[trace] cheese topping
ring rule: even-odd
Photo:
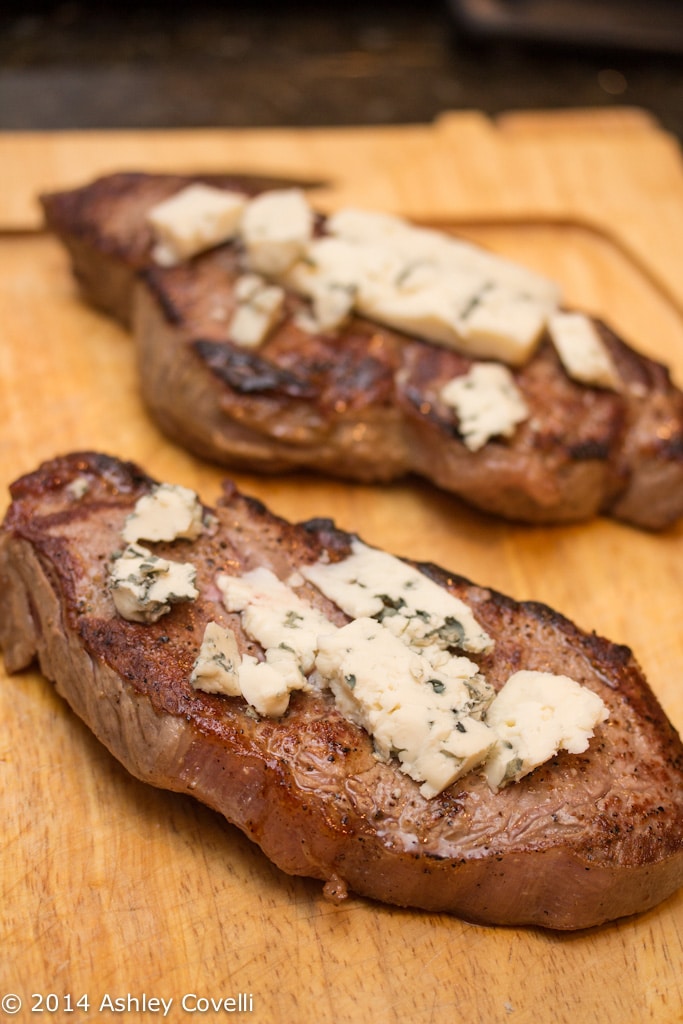
[[[373,548],[354,538],[351,545],[351,554],[338,562],[317,562],[300,568],[300,573],[351,617],[376,617],[407,644],[424,648],[432,647],[442,650],[453,647],[472,652],[485,652],[493,648],[492,640],[479,624],[468,606],[423,573],[384,551]]]
[[[234,342],[250,347],[260,345],[279,316],[284,296],[279,288],[266,285],[257,274],[289,287],[311,300],[311,313],[298,319],[300,325],[315,331],[335,331],[354,310],[387,325],[478,358],[498,360],[514,367],[523,364],[532,355],[546,326],[568,374],[585,384],[618,389],[619,378],[611,358],[588,316],[560,311],[559,287],[543,276],[467,242],[431,229],[420,228],[396,216],[350,208],[342,209],[327,219],[324,236],[314,237],[314,213],[301,189],[270,190],[250,199],[240,193],[195,183],[154,207],[147,215],[158,239],[153,257],[167,266],[236,237],[242,246],[250,283],[237,288],[238,306],[229,329]]]
[[[406,640],[401,629],[397,634],[377,620],[361,616],[340,629],[265,568],[257,568],[238,578],[222,574],[217,579],[227,611],[240,611],[243,630],[264,648],[265,661],[244,655],[227,692],[233,693],[236,685],[244,698],[261,714],[279,717],[287,710],[290,693],[296,689],[311,689],[305,675],[316,669],[322,685],[332,687],[339,710],[371,733],[379,755],[385,759],[397,751],[402,769],[423,784],[424,794],[433,795],[480,761],[496,739],[478,719],[494,697],[493,690],[480,675],[477,665],[465,657],[455,657],[443,650],[443,638],[432,645],[419,630],[416,640]],[[374,711],[370,706],[370,695],[359,702],[364,691],[376,693]],[[361,679],[365,682],[357,691],[349,680]],[[198,663],[212,657],[211,650]],[[447,641],[452,641],[455,635],[449,631]],[[395,615],[388,616],[394,626]],[[406,627],[411,619],[404,617]]]
[[[160,262],[171,263],[235,236],[243,249],[245,268],[299,292],[311,301],[311,315],[298,321],[313,330],[336,331],[353,309],[386,325],[481,358],[499,359],[515,366],[525,362],[534,351],[549,315],[559,308],[559,288],[543,276],[464,241],[451,238],[444,233],[415,226],[399,217],[351,208],[343,209],[327,219],[324,236],[314,236],[315,215],[300,189],[271,190],[252,198],[194,184],[153,209],[148,216],[160,241],[154,255]],[[213,193],[226,197],[222,207]],[[249,339],[259,334],[248,330]]]
[[[388,325],[479,357],[502,359],[515,365],[526,361],[538,342],[548,314],[557,308],[560,296],[557,286],[545,278],[475,246],[433,230],[416,227],[398,217],[350,208],[339,211],[328,219],[325,236],[310,243],[304,259],[289,272],[286,283],[310,296],[331,282],[354,290],[357,311]]]
[[[497,743],[484,768],[488,783],[495,788],[520,779],[563,749],[571,753],[580,753],[586,750],[596,726],[608,718],[608,710],[598,695],[566,676],[534,671],[519,671],[511,676],[486,711],[485,721],[497,736]]]
[[[437,270],[446,269],[455,276],[459,273],[471,274],[481,279],[492,278],[511,289],[534,297],[547,308],[554,306],[559,298],[557,285],[543,276],[465,240],[454,238],[441,231],[419,227],[395,215],[355,208],[345,208],[329,217],[328,228],[330,234],[358,245],[377,244],[388,247],[400,257],[404,265],[429,265]]]
[[[170,266],[233,238],[246,204],[246,198],[243,194],[198,183],[190,185],[152,208],[148,213],[147,218],[154,231],[157,241],[153,254],[156,261],[162,265]]]
[[[240,227],[240,237],[246,251],[246,260],[248,268],[255,272],[271,277],[281,275],[298,259],[303,255],[313,230],[314,215],[302,191],[298,189],[285,189],[265,192],[252,199],[245,208]]]
[[[195,586],[196,570],[192,563],[181,563],[157,557],[144,547],[131,543],[119,556],[115,557],[109,579],[109,586],[117,612],[128,621],[151,623],[170,611],[172,604],[197,598],[198,592]]]
[[[583,314],[572,312],[558,312],[549,318],[549,329],[552,340],[568,375],[582,383],[616,390],[620,389],[620,378],[610,354],[590,318]]]
[[[228,328],[231,339],[240,346],[251,348],[259,346],[282,315],[285,294],[282,288],[276,285],[270,285],[258,274],[245,274],[238,279],[235,288],[237,306]]]
[[[450,381],[441,390],[440,399],[455,410],[459,421],[459,427],[465,444],[471,451],[478,451],[491,437],[512,435],[517,425],[528,418],[529,411],[510,371],[500,363],[475,363],[467,373]]]
[[[251,655],[240,655],[234,631],[210,621],[206,627],[201,647],[194,665],[190,681],[193,687],[202,691],[230,696],[243,697],[261,716],[280,717],[287,709],[292,690],[310,688],[293,651],[278,647],[266,650],[265,661],[259,661]]]
[[[152,488],[151,492],[138,499],[133,512],[127,517],[122,534],[123,539],[129,543],[145,540],[150,542],[171,541],[178,539],[195,539],[203,532],[203,510],[197,494],[188,488],[178,485],[162,483]]]
[[[489,652],[494,643],[467,606],[417,568],[353,538],[349,556],[334,563],[324,558],[299,570],[285,583],[266,567],[258,567],[236,577],[221,572],[215,580],[228,613],[239,614],[242,630],[262,648],[262,657],[241,653],[234,630],[209,621],[189,679],[194,689],[242,698],[260,715],[278,718],[287,712],[292,692],[328,686],[341,713],[371,734],[378,758],[387,761],[396,756],[400,769],[418,782],[424,797],[434,797],[466,773],[481,767],[493,790],[520,779],[563,749],[575,754],[585,750],[596,726],[609,716],[601,698],[567,677],[528,671],[516,672],[496,696],[474,661],[454,651]],[[195,566],[162,558],[136,543],[131,543],[113,559],[108,585],[118,614],[132,622],[152,623],[171,610],[172,604],[197,598]],[[202,527],[201,505],[193,491],[161,483],[139,501],[124,525],[125,537],[166,540],[197,536]],[[341,627],[292,588],[313,585],[352,620]]]
[[[310,687],[293,653],[283,648],[272,648],[266,651],[265,661],[258,661],[255,657],[247,655],[243,656],[239,672],[239,682],[242,696],[261,715],[271,717],[279,717],[284,714],[288,707],[291,693],[295,690],[308,690]]]
[[[311,292],[312,313],[310,326],[300,318],[299,323],[307,330],[317,332],[334,332],[346,322],[354,308],[355,294],[356,290],[354,286],[335,281],[324,281],[313,286]]]
[[[327,617],[301,598],[266,567],[258,567],[238,577],[222,574],[218,576],[216,582],[223,596],[223,603],[228,611],[240,611],[244,630],[265,649],[281,647],[292,651],[299,661],[304,672],[311,672],[314,662],[317,638],[321,632],[329,631],[331,624]]]
[[[194,664],[190,680],[193,687],[202,691],[230,696],[241,696],[238,673],[241,659],[234,631],[221,626],[212,620],[206,626],[200,650]]]
[[[353,307],[361,313],[384,324],[476,356],[501,359],[516,365],[530,357],[541,335],[548,313],[556,308],[559,294],[548,281],[518,267],[513,275],[507,262],[470,246],[381,215],[355,213],[355,220],[367,219],[370,224],[387,221],[396,226],[385,231],[345,234],[338,229],[345,224],[344,211],[329,220],[326,235],[310,242],[302,259],[293,265],[282,279],[288,286],[313,299],[336,286],[353,298]]]
[[[331,689],[338,711],[370,733],[378,756],[385,761],[395,755],[402,771],[420,783],[421,792],[428,799],[480,765],[493,789],[518,780],[561,749],[584,750],[593,728],[608,716],[600,697],[566,677],[523,671],[513,675],[497,696],[471,659],[453,653],[454,648],[488,652],[493,645],[468,608],[427,577],[398,559],[353,539],[351,554],[338,562],[323,561],[300,568],[291,581],[297,586],[308,580],[352,619],[339,628],[266,568],[253,569],[242,577],[219,576],[217,582],[229,611],[239,611],[244,631],[264,648],[265,660],[244,656],[237,675],[240,693],[261,714],[284,715],[293,689],[311,689],[311,680]]]
[[[481,763],[495,742],[495,735],[472,714],[479,712],[490,697],[477,686],[477,666],[463,658],[459,659],[461,674],[435,672],[426,659],[406,648],[399,638],[373,619],[361,617],[329,635],[320,637],[316,666],[334,693],[337,706],[347,718],[364,728],[372,735],[377,753],[384,761],[396,755],[403,771],[422,784],[421,791],[426,797],[434,796],[461,776]]]
[[[303,600],[267,568],[259,567],[239,577],[222,574],[217,577],[216,583],[223,596],[223,603],[229,612],[240,612],[243,630],[264,649],[265,662],[248,655],[242,658],[238,671],[239,692],[260,714],[279,717],[287,710],[290,693],[294,690],[311,688],[305,674],[313,671],[318,635],[336,628],[325,616]]]

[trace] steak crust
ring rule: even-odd
[[[474,453],[463,444],[454,415],[438,397],[443,383],[469,369],[471,359],[355,316],[338,335],[312,334],[296,324],[304,300],[288,293],[284,318],[255,353],[232,343],[228,327],[235,306],[234,285],[240,271],[236,247],[226,244],[173,268],[158,267],[151,258],[153,239],[144,217],[150,208],[194,180],[236,188],[236,179],[123,173],[109,176],[81,188],[42,196],[46,222],[67,247],[75,274],[87,299],[132,328],[136,340],[142,395],[153,417],[168,436],[200,456],[223,464],[270,473],[304,468],[355,480],[381,482],[416,473],[480,509],[511,519],[538,523],[582,520],[602,512],[651,530],[666,527],[683,515],[683,393],[674,386],[665,366],[634,351],[603,323],[595,321],[624,385],[620,393],[579,384],[567,376],[547,337],[529,363],[513,374],[531,414],[510,439],[496,438]]]
[[[431,564],[419,567],[441,586],[467,602],[496,645],[490,654],[473,656],[495,689],[521,668],[568,674],[601,696],[610,713],[583,755],[560,754],[516,784],[494,793],[481,775],[473,771],[430,800],[395,763],[376,760],[369,735],[340,715],[328,691],[295,692],[282,719],[258,718],[242,699],[194,691],[189,679],[207,621],[234,627],[242,653],[260,654],[221,602],[215,575],[266,566],[282,579],[325,554],[334,560],[349,551],[352,537],[327,520],[287,523],[227,482],[211,527],[196,540],[155,544],[155,553],[193,563],[197,569],[198,600],[177,605],[156,623],[138,624],[118,617],[105,581],[125,518],[154,482],[136,466],[100,454],[77,453],[52,460],[12,485],[12,501],[0,533],[0,641],[8,671],[17,672],[36,661],[74,710],[133,775],[156,786],[191,794],[236,824],[284,872],[320,879],[337,897],[347,891],[388,903],[450,913],[481,923],[579,930],[651,908],[683,885],[683,747],[628,649],[583,631],[545,605],[515,601]],[[347,621],[339,610],[316,591],[313,599],[335,622]]]

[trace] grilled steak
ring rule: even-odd
[[[121,532],[139,497],[149,493],[154,482],[135,466],[99,454],[81,453],[55,459],[12,485],[12,501],[0,535],[0,638],[8,671],[17,672],[34,661],[97,736],[134,775],[154,785],[194,795],[239,827],[285,872],[324,880],[328,893],[340,897],[347,891],[389,903],[448,912],[479,922],[578,930],[653,907],[683,884],[683,747],[628,649],[584,632],[544,605],[516,602],[430,564],[418,568],[444,591],[464,600],[496,645],[490,651],[471,655],[496,691],[518,669],[567,674],[601,697],[610,712],[583,754],[561,752],[521,780],[495,791],[476,769],[429,799],[394,759],[377,759],[368,733],[341,714],[328,688],[294,691],[282,717],[261,717],[239,696],[216,695],[193,688],[191,676],[207,622],[233,626],[241,654],[262,655],[222,600],[217,581],[222,572],[239,575],[265,566],[283,581],[321,559],[334,563],[347,557],[353,538],[325,519],[290,525],[229,484],[200,537],[153,544],[155,555],[195,565],[197,599],[178,603],[155,622],[132,622],[117,615],[106,579],[113,552],[121,549]],[[337,605],[298,578],[310,601],[339,626],[347,620]]]
[[[354,315],[339,332],[309,331],[299,325],[307,301],[288,290],[282,317],[260,347],[246,349],[232,341],[229,323],[235,308],[235,284],[241,273],[238,246],[223,244],[176,266],[161,267],[152,259],[153,237],[145,218],[149,210],[193,180],[235,189],[232,179],[116,174],[79,189],[42,196],[47,223],[66,245],[85,297],[134,329],[143,398],[158,424],[173,439],[203,457],[252,471],[276,472],[305,468],[362,481],[388,481],[415,472],[476,507],[513,519],[534,522],[573,521],[603,512],[646,528],[663,528],[683,513],[683,394],[673,385],[666,367],[635,352],[602,322],[593,321],[622,382],[618,391],[578,383],[567,375],[547,334],[526,364],[514,370],[514,380],[530,414],[511,437],[494,437],[474,452],[463,441],[456,416],[440,397],[444,383],[469,371],[472,358]]]

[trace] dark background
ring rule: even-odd
[[[97,128],[336,125],[428,122],[445,109],[478,109],[491,114],[513,109],[636,106],[651,112],[663,126],[683,140],[683,0],[469,0],[362,3],[235,4],[214,2],[107,4],[67,0],[57,3],[20,3],[4,0],[0,15],[0,130],[39,130]]]

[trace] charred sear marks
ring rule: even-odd
[[[279,368],[272,363],[251,352],[238,350],[227,344],[205,340],[198,340],[191,343],[195,351],[217,377],[234,390],[242,394],[251,395],[262,393],[281,395],[297,398],[314,398],[318,392],[312,383],[301,378],[289,370]]]

